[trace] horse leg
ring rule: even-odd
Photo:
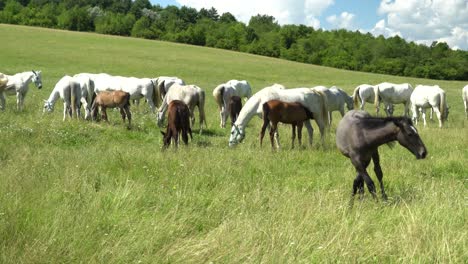
[[[188,136],[187,131],[186,129],[182,129],[181,133],[182,139],[185,145],[188,145]]]
[[[126,114],[124,110],[123,111],[123,107],[118,109],[120,110],[120,112],[123,122],[124,124],[125,122]]]
[[[380,159],[379,154],[377,149],[372,156],[372,158],[374,165],[374,171],[379,181],[380,186],[382,195],[382,199],[386,201],[387,200],[387,196],[384,189],[383,178],[383,173],[380,164]]]
[[[22,94],[19,92],[17,92],[17,109],[18,111],[22,109],[21,108]]]
[[[434,112],[435,112],[437,117],[439,121],[439,128],[443,127],[442,126],[442,117],[440,111],[438,107],[434,107],[433,110],[434,108]]]
[[[292,129],[292,141],[291,145],[292,144],[291,148],[293,149],[294,147],[294,143],[296,135],[296,125],[294,124],[291,125]]]
[[[424,127],[426,127],[426,110],[425,108],[421,108],[421,112],[423,121]]]
[[[102,116],[101,115],[102,120],[106,121],[107,123],[108,121],[107,113],[106,111],[106,107],[102,106],[101,108]]]
[[[306,120],[305,122],[304,120],[304,125],[305,125],[308,131],[309,143],[309,144],[312,148],[313,138],[313,130],[312,126],[310,122],[310,120]]]
[[[63,107],[63,121],[67,120],[66,119],[67,114],[68,110],[67,103],[64,102]]]
[[[419,117],[419,114],[418,109],[416,105],[412,105],[412,119],[415,125],[417,125]]]
[[[302,130],[303,124],[304,123],[300,122],[297,127],[297,131],[298,143],[301,148],[302,145]]]
[[[5,96],[4,92],[0,92],[0,110],[4,110],[5,108]]]
[[[225,116],[226,110],[224,106],[222,106],[220,112],[220,126],[221,128],[225,128]]]
[[[321,120],[323,119],[319,116],[320,117],[315,118],[315,120],[319,128],[319,132],[320,132],[322,146],[325,146],[325,120]]]
[[[268,125],[269,125],[269,122],[268,118],[265,118],[260,133],[260,146],[262,146],[263,139],[265,134],[265,131]]]
[[[272,123],[270,127],[270,137],[271,145],[273,150],[275,149],[274,142],[274,138],[275,132],[277,128],[277,124]]]
[[[124,110],[127,117],[129,123],[128,127],[131,128],[131,125],[132,115],[130,111],[130,106],[128,105],[124,107]]]
[[[374,199],[377,199],[376,194],[375,185],[374,183],[367,172],[366,169],[370,162],[370,158],[368,159],[361,159],[360,155],[351,158],[351,160],[357,171],[358,172],[358,176],[362,177],[362,178],[366,184],[369,191],[372,195]],[[358,187],[360,187],[359,184]],[[363,189],[363,184],[362,187]],[[354,188],[353,191],[354,193]]]

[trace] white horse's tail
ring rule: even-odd
[[[152,99],[154,105],[156,108],[159,104],[159,100],[160,94],[159,96],[159,91],[157,83],[157,81],[153,81],[151,78],[150,81],[152,85],[153,88]]]
[[[325,127],[328,128],[330,122],[328,112],[328,100],[326,95],[324,92],[316,90],[314,90],[316,94],[318,94],[320,98],[320,101],[321,115],[323,121],[324,119]]]
[[[360,86],[358,86],[354,91],[352,96],[354,105],[354,109],[358,109],[359,107],[360,99],[359,101],[360,97],[359,94]]]
[[[377,110],[376,110],[378,114],[378,110],[380,103],[380,90],[378,85],[377,84],[374,88],[374,94],[375,98],[374,100],[374,104]]]
[[[440,92],[440,100],[439,105],[441,117],[441,123],[443,124],[445,120],[446,114],[447,113],[445,113],[447,109],[446,108],[446,99],[445,92],[441,91],[443,92]]]
[[[213,95],[218,106],[218,110],[222,110],[221,109],[224,103],[223,100],[224,89],[224,85],[219,85],[221,86],[217,86],[213,91]]]
[[[79,117],[77,112],[76,105],[76,100],[77,96],[76,91],[77,87],[79,90],[79,84],[72,79],[69,84],[71,89],[70,103],[72,112],[72,119],[73,117],[74,116]]]
[[[198,106],[200,119],[200,134],[202,130],[202,125],[204,124],[206,129],[208,127],[207,124],[205,112],[204,108],[205,104],[205,91],[201,90],[199,96],[199,102]]]

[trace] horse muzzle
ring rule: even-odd
[[[427,151],[428,150],[424,149],[423,150],[418,152],[416,156],[417,159],[425,159],[427,155]]]

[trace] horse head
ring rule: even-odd
[[[32,75],[32,80],[38,89],[41,89],[42,88],[42,84],[41,71],[37,71],[37,72],[33,70],[32,69],[33,77]]]
[[[53,104],[48,101],[49,100],[44,100],[43,112],[47,112],[46,111],[50,113],[53,112],[54,108]]]
[[[415,155],[417,159],[424,159],[427,154],[427,150],[411,120],[408,118],[404,117],[402,118],[398,118],[394,120],[395,125],[399,128],[397,135],[397,139],[399,143],[406,148]]]
[[[161,127],[163,124],[164,119],[164,115],[163,111],[158,111],[157,113],[156,120],[157,118],[157,123],[158,127]]]
[[[245,133],[243,128],[238,126],[239,125],[234,124],[231,129],[231,132],[229,142],[229,146],[231,147],[237,144],[242,142],[245,137]]]

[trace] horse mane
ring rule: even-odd
[[[377,117],[369,116],[367,117],[361,117],[360,120],[360,125],[362,128],[369,129],[373,129],[381,127],[390,122],[391,122],[397,125],[403,122],[407,122],[412,125],[412,122],[410,118],[402,116],[400,117]]]

